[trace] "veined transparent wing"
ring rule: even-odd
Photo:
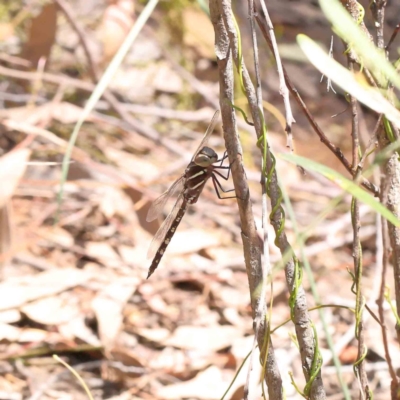
[[[183,176],[177,180],[162,194],[153,202],[148,212],[146,219],[147,222],[150,222],[156,219],[162,212],[168,199],[172,197],[175,192],[182,190],[184,181]]]
[[[212,119],[205,133],[201,142],[193,156],[191,161],[193,161],[196,157],[200,150],[205,146],[208,141],[209,137],[214,130],[215,127],[218,121],[219,116],[220,112],[219,110],[216,110]]]
[[[166,235],[178,212],[182,205],[184,199],[183,192],[181,192],[172,210],[158,230],[153,238],[148,251],[147,256],[148,259],[153,258],[161,244],[164,240]]]

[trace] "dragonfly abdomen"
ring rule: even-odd
[[[148,274],[147,279],[151,276],[156,269],[164,253],[176,231],[177,228],[186,212],[189,202],[184,199],[178,212],[170,227],[167,232],[163,241],[158,249],[150,267]]]

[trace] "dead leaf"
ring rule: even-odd
[[[28,38],[24,46],[22,53],[22,57],[30,61],[35,68],[42,57],[48,59],[50,55],[53,44],[55,40],[57,24],[57,4],[52,2],[51,3],[44,5],[40,14],[32,19],[27,34]]]
[[[203,58],[214,59],[214,35],[211,22],[208,16],[198,8],[190,7],[185,7],[183,16],[185,37],[184,35],[184,42],[186,47],[193,47],[200,53]]]
[[[15,327],[11,325],[3,323],[0,323],[0,341],[4,341],[13,342],[17,341],[19,337],[21,332],[21,328]]]
[[[46,104],[40,107],[48,106],[46,107],[52,118],[64,124],[72,124],[77,122],[81,116],[83,109],[78,106],[68,102],[61,102],[56,104],[50,103]],[[90,116],[84,119],[88,121],[93,121],[93,116],[89,115]]]
[[[220,236],[215,234],[210,231],[206,231],[199,229],[188,229],[190,230],[180,231],[176,232],[170,243],[168,247],[167,254],[173,255],[181,254],[185,254],[197,252],[202,249],[211,247],[219,245],[221,243]]]
[[[123,42],[134,23],[134,0],[117,0],[115,3],[108,6],[105,12],[101,23],[99,29],[101,36],[101,40],[103,44],[104,52],[103,62],[108,63],[118,50],[120,46]]]
[[[56,325],[67,322],[80,313],[80,311],[77,302],[73,303],[70,295],[68,292],[68,298],[61,296],[54,296],[38,300],[30,303],[22,307],[21,311],[27,315],[32,320],[39,323],[47,325]]]
[[[354,363],[357,359],[358,350],[356,346],[352,345],[349,345],[343,350],[339,357],[341,362],[344,364],[350,364]]]
[[[158,65],[159,67],[156,72],[154,79],[153,85],[155,89],[162,92],[171,93],[181,93],[183,89],[183,85],[182,78],[168,65],[159,63]]]
[[[142,179],[143,176],[150,180],[154,179],[159,176],[159,169],[151,162],[144,160],[143,157],[136,156],[133,154],[113,148],[108,145],[101,148],[109,160],[115,162],[122,170],[127,172],[138,179]]]
[[[0,279],[2,276],[2,269],[5,264],[11,260],[12,256],[12,251],[9,251],[12,249],[13,231],[12,216],[11,218],[12,208],[10,201],[9,203],[0,208]]]
[[[12,151],[0,158],[0,180],[1,184],[0,199],[0,208],[4,207],[5,205],[12,196],[16,188],[26,169],[27,163],[31,153],[32,152],[28,149],[24,149],[26,148]]]
[[[143,329],[138,329],[136,332],[141,336],[148,340],[149,341],[157,342],[161,342],[165,340],[170,336],[170,332],[168,329],[164,328],[155,328],[151,329],[141,328]]]
[[[116,215],[123,216],[129,216],[133,211],[132,204],[127,194],[123,190],[116,187],[110,187],[110,186],[106,188],[106,190],[102,191],[99,201],[99,207],[103,214],[109,219]]]
[[[72,268],[67,268],[63,269],[51,270],[32,276],[25,276],[19,279],[13,279],[0,284],[0,310],[6,310],[22,306],[26,302],[53,295],[75,286],[80,285],[87,281],[91,278],[91,274],[89,274],[85,271]]]
[[[137,353],[127,348],[123,347],[119,347],[117,348],[113,348],[110,352],[110,360],[111,362],[106,365],[103,365],[102,374],[105,378],[114,382],[119,382],[124,381],[128,378],[134,378],[139,376],[143,374],[145,370],[142,363],[138,357]]]
[[[19,311],[17,310],[6,310],[8,311],[4,311],[0,312],[0,322],[5,323],[15,323],[21,320],[21,315]]]
[[[230,346],[235,339],[242,336],[242,331],[235,327],[223,325],[225,326],[195,327],[197,326],[181,326],[176,329],[172,336],[165,341],[164,344],[183,349],[195,349],[201,351],[217,351]]]
[[[87,326],[85,319],[85,315],[80,314],[73,318],[67,322],[58,326],[58,330],[60,334],[65,338],[72,340],[76,338],[83,342],[83,343],[87,343],[95,347],[100,347],[101,344],[97,336],[93,333],[92,329]]]
[[[45,340],[50,334],[44,330],[31,328],[22,328],[2,323],[0,323],[0,342],[3,341],[25,343],[40,342]]]
[[[119,256],[115,251],[108,243],[104,242],[87,242],[85,245],[88,255],[98,260],[105,265],[114,268],[119,266],[123,263]]]
[[[16,107],[0,110],[0,118],[6,118],[15,121],[22,121],[27,124],[38,126],[44,121],[48,121],[54,119],[64,124],[71,124],[76,122],[80,117],[83,111],[84,110],[80,107],[68,102],[60,102],[56,104],[49,102],[32,108],[29,108],[25,106],[21,107]],[[95,120],[95,117],[91,114],[85,120],[91,122]]]
[[[134,292],[139,282],[138,278],[119,278],[105,288],[93,299],[92,306],[98,322],[100,339],[106,350],[109,350],[114,344],[116,338],[121,328],[123,319],[123,309],[126,303]]]
[[[220,399],[229,385],[234,373],[230,371],[223,374],[219,368],[213,366],[198,374],[195,378],[188,381],[163,387],[156,390],[156,397],[161,398],[166,400],[170,399],[185,398],[192,398],[208,400],[216,399]]]
[[[38,235],[52,242],[62,246],[62,247],[69,248],[74,245],[74,239],[72,235],[66,230],[60,227],[56,226],[42,226],[37,230]]]
[[[11,23],[4,22],[0,23],[0,41],[4,42],[10,37],[14,35],[14,27],[12,23]]]

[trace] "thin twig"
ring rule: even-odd
[[[262,201],[262,215],[263,237],[263,246],[264,262],[261,266],[262,270],[262,285],[259,291],[258,302],[256,312],[255,325],[255,335],[253,343],[252,351],[247,378],[244,390],[244,398],[246,399],[249,393],[250,375],[253,365],[254,360],[253,356],[255,350],[257,339],[260,335],[260,331],[265,321],[265,328],[267,335],[265,335],[267,341],[271,340],[268,334],[270,321],[266,317],[266,298],[268,281],[271,281],[271,271],[269,247],[268,234],[268,216],[267,199],[266,186],[264,183],[266,179],[264,166],[263,164],[261,173]],[[263,112],[263,104],[258,49],[257,39],[254,20],[254,0],[248,0],[248,10],[251,29],[253,50],[254,63],[256,79],[257,95],[257,104],[261,114]],[[263,346],[270,346],[269,342]],[[264,348],[260,348],[262,352]],[[271,291],[271,296],[274,294]]]
[[[293,115],[290,103],[288,87],[287,87],[283,71],[283,67],[281,61],[274,31],[274,28],[271,20],[264,0],[260,0],[261,6],[268,28],[268,35],[271,40],[273,51],[274,56],[276,63],[279,79],[280,86],[279,91],[282,97],[283,97],[286,115],[286,125],[287,141],[287,145],[293,152],[292,124],[296,122]]]
[[[366,351],[365,342],[365,334],[363,316],[364,303],[365,301],[362,288],[362,250],[359,232],[361,226],[359,208],[359,200],[353,196],[351,213],[353,232],[352,254],[354,261],[354,280],[353,287],[355,288],[356,300],[356,305],[355,309],[356,321],[355,336],[358,341],[358,352],[355,370],[360,381],[360,389],[362,398],[369,399],[369,389],[367,376],[365,370],[365,355]],[[352,140],[352,165],[353,169],[358,168],[358,172],[354,178],[355,181],[359,175],[361,175],[363,166],[360,162],[359,152],[360,148],[359,135],[359,122],[357,106],[357,100],[352,96],[350,96],[350,102],[352,113],[352,130],[351,134]],[[354,72],[354,63],[350,57],[348,59],[350,72]]]
[[[397,24],[394,30],[390,39],[389,39],[388,43],[385,47],[385,50],[388,51],[389,51],[391,45],[397,36],[400,30],[400,24]]]

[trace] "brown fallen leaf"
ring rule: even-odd
[[[43,56],[46,60],[49,58],[53,44],[55,40],[57,25],[57,5],[53,2],[43,6],[40,14],[33,18],[32,19],[27,32],[27,40],[25,43],[22,53],[22,58],[29,60],[35,68],[39,61]]]

